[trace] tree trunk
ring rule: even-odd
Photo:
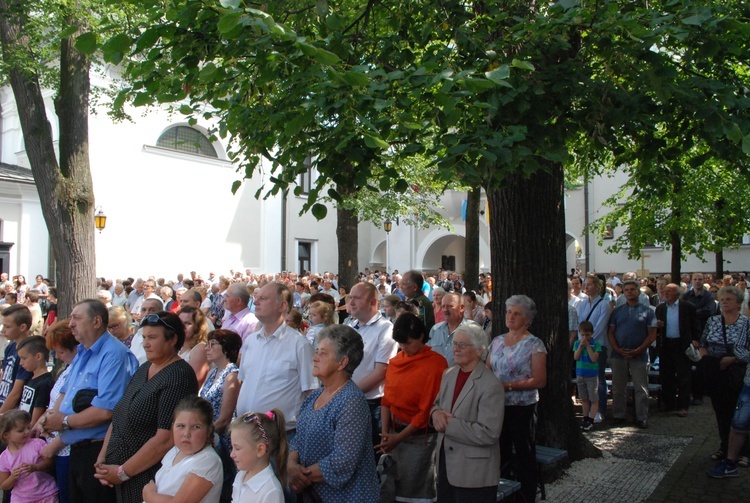
[[[670,273],[672,282],[680,286],[681,278],[681,235],[676,231],[670,231],[671,249],[672,253],[671,258],[671,266]]]
[[[496,324],[494,333],[502,333],[508,330],[497,326],[504,318],[504,302],[511,295],[524,294],[536,301],[537,315],[529,330],[544,342],[547,349],[547,385],[541,391],[537,432],[538,443],[568,450],[571,460],[584,458],[585,443],[580,431],[580,426],[575,417],[571,399],[570,367],[571,363],[568,336],[567,297],[563,192],[563,169],[561,165],[551,164],[548,172],[539,171],[527,179],[517,175],[510,175],[504,179],[502,188],[486,188],[490,213],[490,240],[493,282],[493,311]]]
[[[15,57],[34,58],[29,38],[24,32],[24,18],[20,17],[31,4],[16,0],[10,4],[4,0],[0,0],[0,32],[7,71],[16,102],[27,154],[40,198],[42,210],[57,261],[58,317],[63,318],[68,316],[74,304],[82,299],[95,297],[94,197],[88,157],[89,58],[77,52],[69,39],[62,43],[60,61],[60,87],[56,104],[60,125],[60,165],[55,154],[51,126],[47,118],[38,75],[22,69]]]
[[[465,269],[464,273],[465,287],[469,290],[478,290],[479,284],[479,209],[481,193],[481,188],[477,187],[467,192],[467,206],[465,235]]]
[[[337,207],[337,227],[336,231],[338,244],[338,263],[339,285],[344,285],[350,290],[353,285],[358,281],[358,216],[354,210]],[[342,193],[342,196],[347,196]]]
[[[722,280],[724,275],[724,260],[723,249],[715,253],[715,276],[716,281]]]

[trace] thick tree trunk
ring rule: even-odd
[[[671,268],[670,273],[672,282],[679,285],[681,280],[681,237],[677,231],[670,232],[671,248],[672,255],[671,256]]]
[[[490,211],[490,239],[493,282],[493,311],[496,321],[495,334],[507,331],[497,326],[504,318],[504,302],[511,295],[524,294],[536,301],[537,315],[529,330],[544,342],[548,351],[547,360],[547,385],[541,392],[538,427],[538,443],[568,450],[571,459],[581,459],[585,443],[571,403],[570,362],[567,317],[567,300],[563,190],[563,166],[551,164],[547,173],[539,171],[527,179],[517,175],[506,176],[502,188],[486,188]]]
[[[479,286],[479,209],[481,193],[481,188],[477,187],[467,192],[467,205],[465,239],[465,264],[464,279],[467,290],[477,290]]]
[[[724,273],[724,258],[723,249],[715,253],[715,276],[714,276],[717,281],[723,279]]]
[[[38,75],[24,70],[14,63],[16,54],[33,58],[29,39],[24,33],[24,19],[18,16],[31,5],[17,0],[10,5],[6,0],[0,0],[0,28],[5,62],[9,65],[8,75],[16,102],[27,154],[40,198],[42,209],[57,262],[58,317],[67,317],[76,301],[95,295],[94,198],[88,158],[88,108],[90,60],[76,51],[69,40],[62,44],[60,62],[60,89],[56,104],[60,125],[60,138],[59,145],[61,160],[59,165],[54,149],[51,126],[47,118]]]
[[[337,227],[336,231],[338,244],[338,263],[339,285],[345,285],[349,290],[357,282],[358,270],[358,217],[355,211],[344,209],[337,207]]]

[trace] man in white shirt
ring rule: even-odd
[[[131,312],[136,321],[140,321],[141,317],[141,307],[144,300],[149,299],[157,299],[163,306],[163,302],[161,298],[156,294],[156,282],[152,279],[148,279],[143,284],[143,295],[137,299],[133,307],[133,311],[138,311],[135,313]]]
[[[323,285],[324,288],[322,292],[331,296],[334,300],[337,305],[338,305],[340,299],[340,295],[338,291],[334,288],[332,279],[325,279]]]
[[[385,318],[378,310],[378,295],[376,287],[370,283],[358,283],[352,289],[348,298],[351,317],[355,322],[353,327],[362,337],[364,345],[364,351],[363,360],[354,372],[352,378],[365,395],[371,412],[373,445],[380,444],[379,432],[381,432],[380,415],[380,404],[384,391],[384,380],[389,360],[396,355],[398,348],[397,344],[392,337],[392,323]]]
[[[242,383],[237,403],[237,411],[238,415],[253,411],[267,411],[277,407],[283,412],[286,419],[287,435],[293,435],[296,431],[296,421],[303,399],[310,391],[318,386],[317,381],[312,374],[312,364],[313,352],[312,346],[294,329],[285,324],[284,319],[290,308],[292,300],[291,291],[284,285],[270,282],[260,290],[255,302],[257,319],[263,324],[263,328],[249,335],[245,341],[241,350],[241,360],[238,377]]]

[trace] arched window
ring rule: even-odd
[[[218,158],[217,152],[207,137],[197,130],[186,126],[176,126],[165,131],[159,138],[157,142],[158,147],[171,149],[186,153]]]

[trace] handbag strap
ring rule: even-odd
[[[589,321],[589,320],[593,313],[596,308],[603,299],[603,297],[600,297],[600,298],[594,305],[591,309],[588,315],[585,320],[585,321]]]

